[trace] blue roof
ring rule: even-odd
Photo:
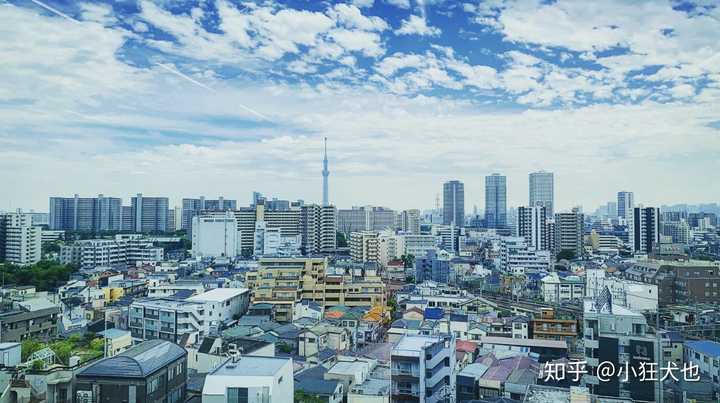
[[[171,363],[186,355],[186,350],[171,342],[157,339],[146,341],[137,345],[124,352],[112,357],[101,360],[80,371],[76,376],[85,377],[135,378],[145,378]]]
[[[443,310],[440,308],[425,308],[424,313],[424,318],[427,319],[442,319],[444,315]]]
[[[715,342],[707,340],[702,340],[700,341],[689,341],[685,343],[686,348],[688,348],[705,355],[715,358],[720,357],[720,343]]]

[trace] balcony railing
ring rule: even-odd
[[[419,377],[420,374],[418,369],[416,368],[404,368],[396,367],[391,369],[391,374],[394,376],[406,376]]]
[[[395,395],[405,395],[414,396],[416,397],[420,395],[420,391],[416,389],[398,388],[393,388],[392,390],[392,394]]]

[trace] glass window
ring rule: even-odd
[[[248,388],[227,388],[227,403],[248,403]]]

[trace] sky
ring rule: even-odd
[[[322,143],[327,136],[330,168],[330,201],[341,208],[369,204],[400,208],[432,208],[445,180],[458,179],[465,183],[466,212],[484,205],[484,177],[496,171],[508,176],[508,206],[528,204],[528,172],[543,170],[554,172],[557,209],[583,205],[587,211],[614,199],[619,190],[634,190],[636,203],[649,204],[720,202],[720,8],[715,1],[506,1],[374,0],[330,1],[130,0],[75,2],[55,0],[0,1],[0,211],[21,208],[48,211],[48,196],[121,196],[127,204],[131,195],[169,196],[173,205],[185,197],[222,195],[248,205],[253,191],[280,198],[319,202],[322,196]]]

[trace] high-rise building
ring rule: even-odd
[[[196,216],[192,218],[192,255],[204,257],[234,257],[240,254],[240,238],[235,217],[230,211],[223,213],[217,213],[210,215]]]
[[[635,207],[632,221],[631,244],[633,252],[638,253],[651,253],[655,251],[658,246],[660,239],[660,209],[651,207],[642,208]]]
[[[399,218],[399,223],[398,228],[402,231],[406,233],[413,234],[420,234],[420,222],[421,218],[420,214],[420,210],[414,209],[409,210],[404,210],[400,213]]]
[[[139,232],[166,232],[168,229],[168,223],[169,201],[167,197],[145,197],[139,192],[136,197],[131,197],[132,216],[134,220],[134,231]]]
[[[350,237],[349,244],[351,259],[356,262],[372,262],[377,263],[379,259],[379,241],[377,232],[369,231],[364,231],[360,232],[353,232]]]
[[[96,198],[81,198],[76,194],[73,198],[57,197],[51,197],[49,200],[49,226],[51,230],[61,230],[91,232],[112,231],[117,231],[121,230],[121,210],[122,200],[119,198],[105,197],[101,194]]]
[[[396,225],[396,211],[385,207],[364,206],[362,207],[352,207],[352,209],[342,209],[338,210],[338,231],[348,234],[353,232],[368,231],[382,231],[388,229],[394,229]]]
[[[301,213],[300,220],[302,239],[302,249],[305,254],[312,255],[320,253],[330,253],[336,250],[337,244],[337,209],[333,205],[321,206],[314,204],[310,204],[301,206]]]
[[[4,213],[0,214],[0,261],[22,266],[37,263],[41,258],[41,227],[32,225],[32,216],[27,213],[15,212],[17,213]]]
[[[606,208],[607,212],[607,216],[610,218],[616,218],[618,213],[618,203],[616,202],[608,202]]]
[[[621,218],[628,222],[632,220],[634,206],[634,196],[633,192],[622,191],[617,193],[617,214],[618,218]]]
[[[464,227],[465,223],[465,215],[464,208],[465,204],[464,189],[464,184],[457,180],[453,180],[444,183],[443,188],[443,224],[448,225],[453,224],[458,227]]]
[[[329,175],[327,153],[327,136],[324,139],[324,148],[323,169],[322,173],[323,179],[323,195],[322,206],[329,206],[329,185],[328,181]]]
[[[291,238],[301,234],[301,247],[305,254],[327,253],[336,250],[337,209],[333,206],[301,205],[294,203],[286,210],[266,210],[265,200],[261,198],[255,206],[239,208],[233,211],[237,221],[238,230],[240,234],[241,253],[245,256],[252,256],[254,249],[254,235],[256,228],[256,222],[263,221],[267,229],[279,229],[281,238]]]
[[[576,209],[569,213],[555,213],[554,227],[555,233],[554,239],[555,255],[563,251],[568,250],[573,252],[575,257],[582,257],[584,249],[584,238],[583,234],[584,224],[584,215]]]
[[[517,209],[516,232],[518,237],[524,237],[529,249],[536,250],[549,250],[549,238],[547,220],[547,207],[541,206],[534,206],[532,207],[520,207]]]
[[[182,199],[182,225],[180,229],[191,230],[192,218],[198,215],[202,211],[220,211],[235,210],[237,207],[237,200],[224,199],[221,195],[218,199],[206,199],[203,195],[198,198],[186,198]]]
[[[554,174],[550,172],[541,171],[537,172],[529,173],[529,206],[534,207],[541,206],[546,208],[548,216],[552,216],[554,213]]]
[[[497,173],[485,177],[485,214],[486,226],[489,228],[505,228],[507,225],[507,188],[506,177]]]

